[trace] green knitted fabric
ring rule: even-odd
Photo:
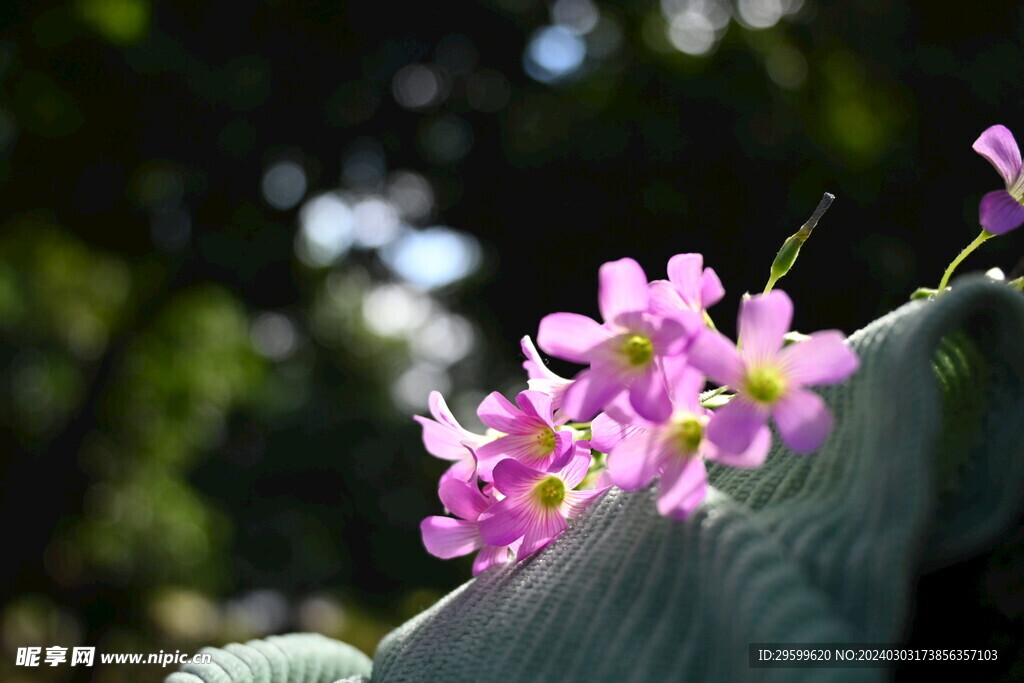
[[[835,429],[821,451],[809,456],[794,455],[777,444],[763,469],[708,468],[712,485],[705,504],[684,523],[658,517],[651,491],[627,494],[614,489],[543,552],[521,563],[483,573],[389,635],[380,646],[373,664],[372,681],[841,681],[884,681],[885,669],[749,669],[749,642],[900,642],[908,620],[913,586],[921,571],[964,559],[985,549],[1019,517],[1024,486],[1024,296],[983,278],[964,278],[938,300],[912,302],[849,338],[861,358],[861,368],[850,381],[821,391],[836,417]],[[337,674],[362,676],[365,668]],[[208,677],[202,680],[250,680]]]
[[[835,430],[819,453],[800,457],[777,445],[763,469],[711,468],[712,488],[705,506],[683,523],[658,517],[651,493],[625,494],[615,490],[545,551],[521,564],[482,574],[388,636],[374,658],[373,681],[728,681],[756,679],[782,681],[883,680],[884,669],[748,669],[749,642],[899,642],[908,620],[909,598],[921,569],[962,559],[985,548],[1018,518],[1024,489],[1024,297],[1000,284],[969,278],[958,281],[953,291],[935,300],[910,303],[850,337],[862,360],[858,373],[846,383],[822,391],[836,418]]]
[[[166,678],[165,683],[328,683],[347,676],[348,683],[361,683],[371,671],[371,661],[362,652],[346,644],[317,634],[297,633],[250,641],[245,644],[232,643],[222,648],[205,648],[199,652],[212,654],[211,664],[188,664]]]

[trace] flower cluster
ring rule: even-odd
[[[478,551],[473,574],[494,565],[524,558],[554,540],[583,510],[614,485],[626,491],[641,489],[657,479],[657,509],[663,516],[683,520],[703,502],[707,487],[706,460],[741,469],[761,466],[768,454],[772,438],[769,421],[789,450],[806,454],[820,448],[832,428],[832,417],[823,400],[806,387],[839,383],[855,372],[859,361],[837,330],[804,335],[790,334],[793,308],[788,295],[772,288],[790,270],[801,248],[835,197],[827,192],[808,221],[780,247],[763,294],[742,298],[735,344],[717,331],[707,310],[725,295],[720,280],[699,254],[678,254],[668,261],[667,280],[649,281],[640,264],[629,258],[603,264],[599,272],[599,322],[583,315],[561,312],[541,319],[536,344],[548,355],[586,367],[569,380],[549,370],[529,336],[522,339],[528,388],[511,401],[495,391],[480,404],[477,414],[488,429],[482,436],[462,428],[437,391],[430,395],[431,418],[418,417],[427,451],[453,463],[439,483],[439,496],[451,516],[431,516],[420,524],[427,551],[443,559]],[[918,288],[912,299],[941,296],[957,266],[984,241],[1024,225],[1024,163],[1014,137],[1006,127],[997,124],[983,131],[972,147],[1000,173],[1006,189],[987,193],[979,204],[980,235],[949,264],[937,289]],[[1007,284],[1024,292],[1024,277]],[[709,380],[719,386],[706,391]]]
[[[668,279],[650,282],[638,262],[628,258],[604,264],[599,271],[599,306],[602,322],[574,313],[554,313],[541,319],[536,344],[548,355],[585,366],[572,380],[555,374],[545,364],[529,336],[522,340],[529,388],[516,395],[514,403],[495,391],[484,399],[477,412],[488,433],[477,435],[460,426],[437,391],[430,394],[430,418],[419,417],[427,452],[453,463],[440,480],[439,495],[450,516],[431,516],[420,524],[427,551],[444,559],[479,551],[473,567],[474,575],[491,566],[527,556],[554,540],[580,513],[613,485],[632,492],[658,479],[657,506],[661,515],[682,520],[704,501],[707,485],[706,460],[744,469],[761,465],[771,445],[770,420],[789,449],[803,454],[817,449],[828,435],[833,421],[823,400],[805,387],[841,382],[854,372],[859,362],[838,331],[817,332],[787,345],[793,310],[789,296],[778,290],[744,299],[739,316],[737,345],[716,331],[707,310],[725,295],[720,280],[699,254],[680,254],[668,261]],[[702,394],[709,379],[720,387]]]

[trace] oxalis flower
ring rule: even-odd
[[[552,398],[544,392],[527,390],[516,396],[517,407],[498,392],[491,392],[478,407],[478,415],[483,423],[489,427],[506,434],[475,449],[479,464],[479,475],[490,482],[492,468],[503,458],[512,458],[541,471],[560,468],[572,451],[573,435],[569,430],[557,431],[553,419]]]
[[[973,149],[989,161],[1004,180],[1005,190],[992,191],[984,195],[979,205],[979,222],[986,231],[998,235],[1011,231],[1024,223],[1024,175],[1021,156],[1018,146],[1011,132],[1003,125],[994,125],[985,130],[974,143]]]
[[[493,467],[494,488],[506,497],[493,505],[479,516],[479,534],[486,543],[501,547],[521,541],[517,556],[522,558],[543,547],[567,528],[567,519],[575,518],[590,504],[606,492],[607,488],[582,491],[572,491],[587,475],[591,460],[589,442],[578,441],[570,458],[563,468],[554,472],[540,472],[512,459],[503,460]]]
[[[590,368],[579,373],[563,395],[562,409],[572,420],[590,420],[623,391],[628,391],[629,400],[635,411],[647,419],[662,421],[672,412],[661,359],[680,353],[691,337],[679,321],[649,313],[650,295],[645,274],[637,261],[627,258],[603,264],[599,272],[599,307],[605,324],[600,324],[586,316],[570,313],[550,314],[541,320],[537,344],[549,355],[582,364],[589,364]]]
[[[704,501],[707,489],[707,471],[704,464],[704,458],[735,467],[756,467],[762,464],[769,450],[771,438],[767,426],[761,426],[751,444],[741,453],[730,453],[708,439],[706,429],[712,413],[700,405],[699,395],[706,379],[697,371],[690,368],[683,372],[674,390],[673,414],[666,422],[657,424],[633,421],[639,428],[611,448],[608,460],[608,472],[613,483],[626,491],[634,491],[647,485],[655,475],[660,475],[657,494],[657,509],[662,516],[683,520]]]
[[[785,444],[796,452],[809,452],[817,449],[823,442],[832,427],[832,418],[823,400],[804,386],[839,383],[849,377],[858,367],[858,357],[845,345],[843,333],[833,330],[814,333],[805,341],[783,348],[783,337],[790,328],[793,310],[791,299],[779,289],[764,295],[755,296],[743,302],[739,317],[739,350],[724,335],[705,329],[690,348],[689,362],[718,383],[729,386],[736,394],[725,406],[717,410],[707,427],[707,437],[724,450],[738,453],[746,450],[769,418],[773,418]]]

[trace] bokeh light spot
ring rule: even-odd
[[[430,298],[424,294],[396,284],[387,284],[369,290],[363,298],[362,311],[363,318],[367,325],[375,334],[385,337],[401,337],[408,334],[422,325],[432,313],[433,308]]]
[[[143,39],[148,32],[151,12],[150,3],[146,0],[78,0],[76,7],[82,21],[110,42],[119,45],[128,45],[136,43]]]
[[[274,208],[280,210],[287,210],[292,208],[300,202],[306,193],[307,181],[305,170],[298,163],[286,160],[277,162],[271,165],[264,174],[262,182],[262,191],[265,201]]]
[[[552,21],[555,25],[560,26],[578,35],[585,35],[595,28],[600,18],[600,12],[591,0],[556,0],[550,11]]]
[[[254,348],[263,356],[272,360],[282,360],[292,355],[297,347],[298,337],[294,324],[288,317],[279,313],[268,312],[258,315],[251,326],[250,340]]]
[[[705,15],[694,11],[686,11],[674,17],[668,27],[668,37],[673,46],[685,53],[696,56],[707,54],[715,45],[717,39],[714,27]]]
[[[413,285],[427,289],[443,287],[469,275],[478,267],[480,259],[480,247],[473,237],[446,227],[434,227],[423,230],[409,231],[382,251],[382,258],[392,271]]]
[[[578,71],[583,64],[586,54],[585,42],[571,31],[561,26],[546,26],[534,32],[527,46],[523,59],[524,69],[529,76],[542,83],[551,83],[568,77]]]
[[[387,187],[387,198],[395,207],[403,219],[410,221],[422,220],[428,218],[433,211],[435,199],[434,191],[429,181],[420,174],[410,171],[397,171],[390,176]]]
[[[297,255],[307,266],[320,267],[331,265],[344,255],[350,248],[354,240],[354,229],[355,217],[347,203],[335,194],[329,193],[317,196],[306,202],[300,211],[300,230],[296,246]]]
[[[353,207],[354,221],[354,239],[357,246],[371,249],[381,247],[394,239],[397,235],[401,226],[398,213],[395,207],[381,197],[371,196],[357,201]]]
[[[405,108],[415,110],[428,108],[440,103],[447,95],[447,85],[441,73],[433,66],[421,64],[412,64],[404,67],[397,72],[392,82],[392,92],[397,102]]]
[[[738,0],[737,7],[739,18],[747,27],[758,29],[768,28],[775,25],[783,16],[784,10],[781,0]]]

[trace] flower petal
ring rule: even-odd
[[[451,427],[458,430],[463,429],[448,407],[441,393],[437,391],[431,391],[428,398],[428,404],[431,415],[440,423]]]
[[[557,471],[563,469],[571,458],[574,451],[573,431],[564,430],[555,433],[556,442],[548,465],[545,471]],[[589,458],[589,445],[586,449]]]
[[[531,507],[524,501],[510,498],[506,498],[496,503],[481,515],[478,521],[480,535],[484,542],[490,545],[507,545],[524,536],[531,526]],[[508,460],[504,462],[516,462]]]
[[[494,546],[488,545],[483,547],[474,559],[472,571],[473,576],[476,576],[492,566],[509,563],[509,546]]]
[[[705,329],[700,332],[690,348],[688,355],[689,363],[719,384],[736,387],[741,384],[746,369],[737,347],[727,337],[716,331]]]
[[[624,258],[619,260],[603,264],[599,271],[599,308],[605,322],[614,322],[621,313],[647,311],[649,303],[648,281],[642,267],[632,258]]]
[[[557,509],[538,509],[531,518],[529,528],[524,536],[522,544],[519,550],[519,556],[524,557],[542,548],[552,541],[563,531],[567,528],[566,520]]]
[[[716,273],[712,268],[705,268],[702,275],[701,284],[701,302],[704,309],[710,308],[724,297],[725,293],[724,287]]]
[[[633,491],[647,485],[656,474],[663,458],[664,444],[660,434],[661,430],[651,429],[634,435],[625,439],[611,450],[607,462],[608,472],[613,484],[626,491]]]
[[[702,459],[698,457],[673,458],[667,463],[658,487],[657,506],[659,513],[664,516],[679,520],[685,519],[705,500],[707,488],[707,473]]]
[[[474,521],[489,507],[490,502],[480,491],[475,482],[471,483],[452,477],[444,477],[439,484],[438,491],[439,497],[446,509],[456,516],[465,520]]]
[[[626,387],[624,381],[614,373],[603,371],[599,369],[584,370],[576,376],[572,385],[568,387],[563,398],[562,411],[574,420],[586,421],[591,419],[598,413]]]
[[[739,334],[738,338],[742,356],[745,360],[754,362],[774,358],[783,345],[784,335],[789,331],[792,320],[793,308],[792,302],[786,293],[780,290],[775,290],[763,295],[755,295],[741,304],[738,327]]]
[[[848,378],[858,367],[859,361],[855,352],[846,345],[843,333],[833,330],[814,332],[804,341],[793,344],[783,349],[780,355],[780,364],[784,370],[787,379],[799,386],[838,383]]]
[[[538,345],[549,355],[580,364],[590,364],[589,352],[614,335],[611,331],[587,316],[571,313],[555,313],[545,316],[540,322],[537,339]]]
[[[772,414],[784,443],[795,452],[805,453],[813,451],[820,447],[831,429],[833,422],[831,415],[823,399],[811,391],[799,389],[791,392],[776,403],[772,410]]]
[[[590,490],[578,491],[570,491],[566,493],[566,496],[560,508],[560,512],[565,518],[570,519],[576,518],[588,507],[595,502],[609,490],[609,486],[599,488]]]
[[[553,422],[552,398],[543,392],[527,390],[519,393],[516,398],[516,403],[525,415],[536,418],[550,426]]]
[[[1004,125],[993,125],[982,133],[972,146],[974,150],[988,160],[1001,176],[1007,188],[1013,185],[1021,171],[1022,163],[1018,146],[1012,134]]]
[[[562,479],[567,489],[571,489],[579,485],[586,476],[589,470],[591,464],[590,445],[587,441],[579,441],[574,444],[574,450],[565,465],[558,474]]]
[[[657,355],[662,356],[676,355],[686,350],[695,334],[704,327],[697,314],[690,311],[679,311],[671,317],[661,319],[654,327],[651,332],[650,337]]]
[[[524,425],[524,417],[520,409],[499,393],[495,391],[490,394],[482,401],[477,410],[480,420],[486,425],[500,432],[508,434],[520,434],[529,430],[529,425]]]
[[[637,425],[621,422],[613,418],[606,413],[600,413],[591,423],[591,435],[590,442],[592,447],[597,450],[608,453],[619,443],[628,437],[643,429]]]
[[[677,410],[681,409],[694,414],[703,415],[707,411],[700,405],[700,395],[706,383],[706,379],[700,371],[688,364],[674,366],[670,372],[666,369],[666,374],[669,379],[671,390],[672,403]]]
[[[686,309],[686,304],[670,281],[664,280],[656,280],[649,283],[650,310],[654,313],[660,315],[673,315],[678,311]]]
[[[720,448],[732,453],[740,453],[749,448],[760,430],[767,422],[768,412],[741,395],[736,395],[724,406],[715,411],[706,428],[706,437]]]
[[[703,308],[701,300],[701,277],[703,265],[703,256],[697,252],[687,254],[677,254],[670,259],[667,266],[668,277],[674,288],[686,306],[698,311]]]
[[[998,190],[985,194],[982,198],[979,205],[979,221],[982,227],[989,232],[997,235],[1006,233],[1018,227],[1024,222],[1024,207],[1018,202],[1005,190]]]
[[[453,478],[467,482],[472,481],[478,476],[477,467],[478,467],[476,458],[470,452],[470,456],[456,462],[441,476],[444,478]]]
[[[672,404],[670,400],[663,372],[658,364],[653,364],[644,373],[636,377],[631,384],[629,392],[630,404],[640,416],[654,422],[662,422],[670,416],[672,411]]]
[[[544,361],[529,335],[525,335],[521,340],[521,349],[527,360],[523,362],[523,366],[527,373],[529,379],[539,379],[558,380],[569,381],[550,370]]]
[[[459,461],[468,456],[466,449],[462,444],[463,435],[456,430],[449,426],[421,416],[412,416],[422,427],[422,441],[427,452],[434,456],[442,459]]]
[[[520,498],[528,495],[536,483],[544,477],[544,473],[536,470],[515,460],[505,459],[495,465],[493,471],[495,488],[510,499]]]
[[[430,554],[443,559],[448,559],[467,554],[483,545],[483,540],[478,532],[476,523],[468,521],[439,516],[432,516],[423,520],[420,526],[423,543]]]
[[[763,465],[771,446],[771,432],[765,424],[756,433],[749,447],[741,452],[732,452],[716,446],[713,442],[706,441],[702,447],[702,453],[710,460],[735,468],[755,468]]]

